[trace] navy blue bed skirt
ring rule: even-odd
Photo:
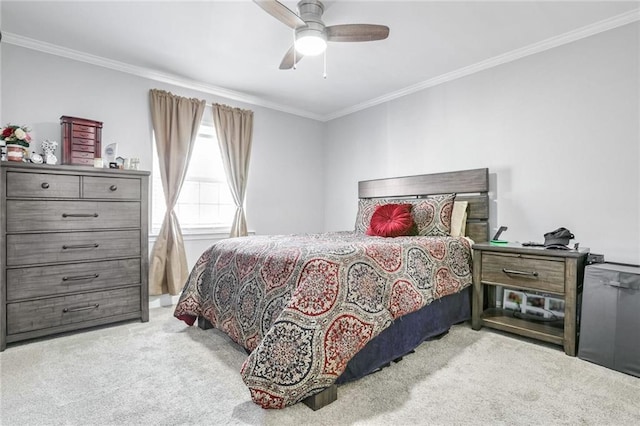
[[[344,373],[336,380],[336,384],[345,383],[365,376],[396,359],[405,355],[410,352],[424,341],[442,334],[448,331],[451,325],[471,319],[471,308],[470,297],[471,287],[467,287],[463,291],[437,300],[417,311],[399,318],[372,340],[350,360]]]

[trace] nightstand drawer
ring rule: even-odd
[[[556,260],[552,258],[518,255],[484,253],[482,257],[482,273],[481,278],[482,282],[513,287],[535,289],[539,291],[546,291],[561,294],[565,292],[565,263],[563,259]]]

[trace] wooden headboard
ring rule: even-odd
[[[489,242],[489,204],[488,193],[489,189],[488,168],[477,169],[382,179],[362,181],[358,182],[358,198],[373,198],[392,197],[415,198],[422,196],[451,193],[456,193],[456,200],[469,202],[466,230],[466,235],[476,242]]]

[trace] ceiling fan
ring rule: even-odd
[[[327,42],[359,42],[381,40],[388,38],[389,30],[388,26],[368,24],[349,24],[326,26],[321,18],[324,11],[324,6],[320,0],[302,0],[297,3],[298,15],[277,0],[254,0],[254,2],[271,15],[294,30],[294,44],[286,53],[280,64],[279,69],[288,69],[295,68],[295,64],[305,56],[311,56],[321,54],[326,50]]]

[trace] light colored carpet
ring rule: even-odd
[[[488,330],[472,331],[468,324],[457,325],[442,339],[425,343],[401,362],[358,381],[338,387],[338,401],[316,412],[301,404],[281,410],[263,410],[251,402],[249,392],[240,379],[239,370],[246,354],[224,335],[214,330],[204,331],[173,319],[171,308],[154,308],[149,323],[134,322],[11,346],[1,354],[0,421],[2,425],[68,424],[73,425],[132,424],[172,425],[177,424],[322,425],[407,424],[507,424],[548,425],[552,424],[617,425],[640,425],[640,380],[564,354],[559,347],[546,346]]]

